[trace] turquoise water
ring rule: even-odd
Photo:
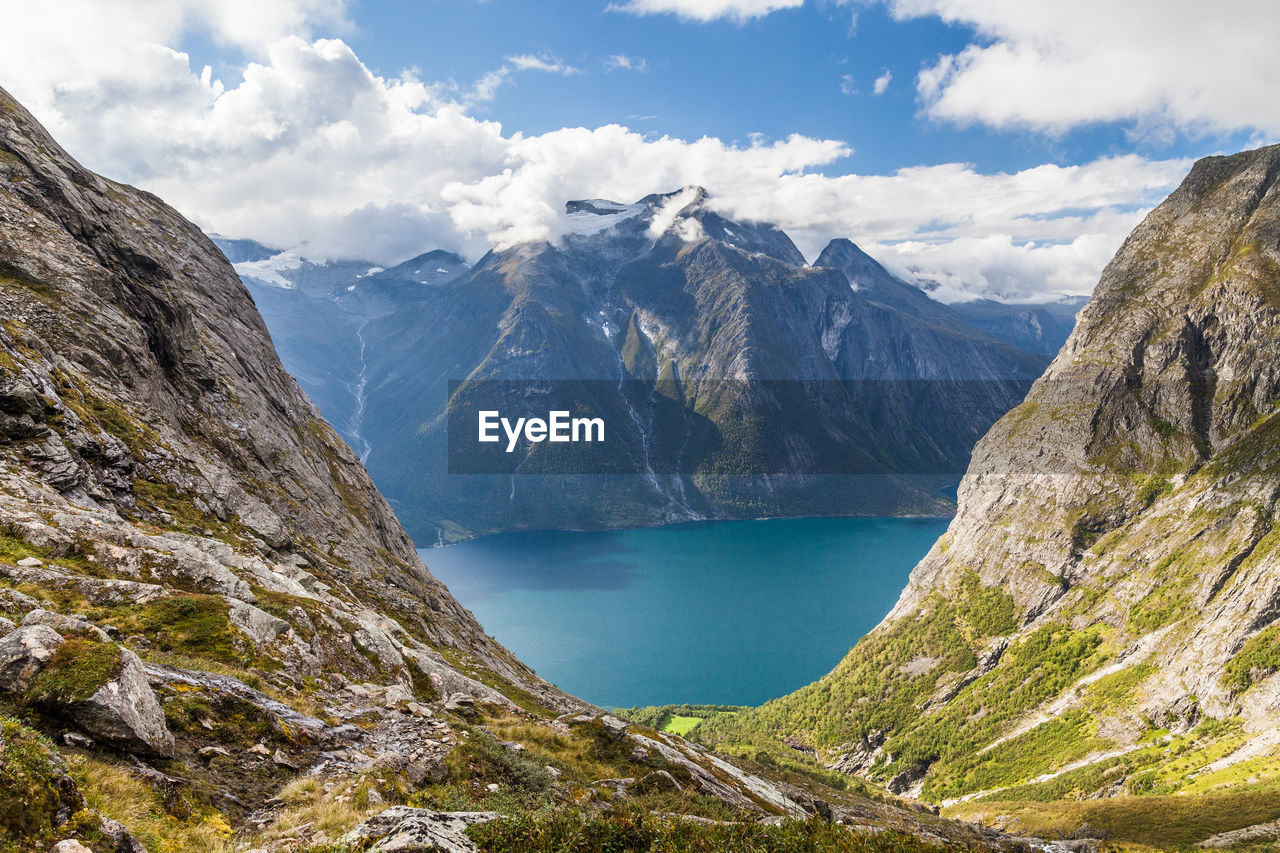
[[[811,518],[695,523],[648,529],[601,532],[525,532],[499,535],[419,552],[429,567],[476,616],[488,632],[548,680],[567,691],[605,707],[677,703],[756,704],[792,691],[828,673],[851,646],[890,610],[914,566],[946,528],[947,519],[861,518]]]

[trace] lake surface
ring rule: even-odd
[[[756,704],[792,691],[826,674],[893,606],[912,568],[946,529],[947,519],[865,518],[810,518],[692,523],[666,527],[606,532],[519,532],[419,551],[430,569],[479,620],[486,630],[545,678],[566,691],[605,707],[677,703]]]

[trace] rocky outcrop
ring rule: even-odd
[[[473,853],[478,849],[464,833],[469,826],[499,819],[497,812],[442,812],[398,806],[389,809],[362,824],[340,839],[339,843],[351,846],[359,845],[370,853],[413,853],[417,851],[439,851],[443,853]]]
[[[1025,399],[980,441],[959,491],[959,514],[916,570],[892,613],[821,683],[760,709],[755,717],[840,759],[838,747],[886,731],[883,753],[871,764],[854,761],[859,771],[940,800],[1023,784],[1082,785],[1091,797],[1141,791],[1143,771],[1161,768],[1167,756],[1135,753],[1139,739],[1156,728],[1169,730],[1171,755],[1191,744],[1218,743],[1223,755],[1186,758],[1173,791],[1204,772],[1269,773],[1259,758],[1277,743],[1280,702],[1280,537],[1277,532],[1280,400],[1280,146],[1198,161],[1180,187],[1135,229],[1110,263],[1066,345]],[[899,672],[886,679],[878,659],[933,657],[941,663],[928,673]],[[1241,736],[1221,740],[1222,723],[1240,727]],[[727,732],[751,719],[725,722]]]
[[[45,625],[29,625],[15,630],[0,639],[0,692],[13,697],[21,697],[25,693],[41,670],[64,640],[58,632]]]

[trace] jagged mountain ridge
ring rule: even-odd
[[[528,825],[499,816],[568,807],[570,820],[607,826],[617,801],[626,801],[624,821],[676,808],[674,820],[711,834],[740,832],[784,840],[807,814],[889,832],[908,850],[943,841],[993,849],[1021,849],[1020,841],[883,800],[842,793],[806,777],[751,772],[672,735],[631,726],[547,685],[487,636],[417,559],[413,546],[350,449],[337,438],[280,364],[259,314],[227,261],[194,226],[155,197],[85,171],[7,93],[0,89],[0,767],[0,843],[5,849],[95,851],[283,849],[389,845],[478,850],[466,825],[497,822],[496,838]],[[835,824],[821,830],[835,838],[849,831]]]
[[[360,322],[361,366],[335,382],[323,346],[350,353],[357,343],[326,332],[333,309],[257,284],[245,264],[240,268],[277,334],[285,360],[345,430],[408,526],[420,543],[519,527],[613,527],[711,517],[852,513],[947,512],[950,506],[937,490],[962,469],[975,438],[1015,401],[1045,362],[1007,345],[886,271],[847,241],[835,241],[811,268],[783,231],[769,224],[731,221],[713,210],[703,189],[691,187],[625,204],[600,199],[568,202],[562,238],[488,253],[472,268],[434,286],[420,289],[394,310]],[[449,381],[521,380],[564,380],[622,436],[590,474],[557,468],[545,445],[514,461],[527,476],[445,474],[448,415],[467,394],[450,398]],[[384,272],[350,284],[361,293]],[[860,481],[840,474],[852,469],[879,479]],[[300,328],[308,346],[296,347],[293,329]],[[330,300],[342,301],[343,284],[334,284]],[[288,318],[273,307],[277,301],[294,310]]]
[[[1276,402],[1280,386],[1280,146],[1198,161],[1180,187],[1136,228],[1112,260],[1065,347],[1025,399],[980,441],[959,492],[959,511],[948,531],[916,569],[894,611],[825,679],[741,718],[712,721],[707,736],[732,740],[768,731],[809,744],[834,767],[888,781],[891,787],[948,803],[984,793],[993,804],[956,805],[967,815],[1014,807],[1001,801],[1229,790],[1243,780],[1273,779],[1280,706],[1280,554],[1276,549]]]

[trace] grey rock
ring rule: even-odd
[[[20,567],[29,568],[38,567],[43,565],[43,561],[34,557],[25,557],[17,561],[16,565]]]
[[[472,680],[451,668],[432,647],[465,648],[476,664],[563,711],[579,705],[531,673],[491,639],[423,565],[415,548],[351,449],[332,430],[281,364],[259,312],[226,258],[200,230],[152,195],[102,179],[76,163],[7,92],[0,92],[0,165],[8,191],[0,199],[0,219],[32,226],[4,229],[6,275],[0,282],[0,314],[15,321],[0,332],[0,434],[29,437],[6,448],[0,515],[21,525],[24,539],[53,553],[84,553],[99,563],[108,579],[228,596],[253,605],[251,583],[318,602],[314,630],[306,630],[307,612],[297,617],[299,642],[284,634],[269,655],[303,675],[339,670],[360,681],[374,676],[373,653],[386,673],[402,671],[406,651],[453,679],[446,692],[472,688]],[[75,587],[90,599],[148,596],[151,589],[80,580]],[[280,626],[237,607],[260,640]],[[360,627],[352,637],[323,619],[331,612]],[[406,614],[415,635],[382,614]],[[134,483],[152,483],[154,500],[135,491]],[[68,566],[29,567],[86,576]],[[165,530],[179,521],[191,532]]]
[[[667,770],[656,770],[640,778],[632,788],[638,793],[646,794],[667,791],[683,791],[683,788]]]
[[[95,742],[90,738],[78,732],[65,732],[59,739],[64,746],[85,749],[91,749],[95,746]]]
[[[174,739],[168,729],[163,712],[148,683],[145,669],[137,655],[126,649],[121,649],[121,671],[115,678],[105,683],[88,699],[69,706],[65,711],[78,726],[102,744],[140,754],[167,758],[173,755]]]
[[[600,717],[600,722],[608,736],[615,741],[621,739],[626,732],[629,724],[625,721],[610,714],[605,714]]]
[[[498,820],[499,816],[496,812],[456,812],[448,813],[402,806],[395,806],[366,821],[341,838],[338,843],[352,846],[361,845],[369,853],[426,853],[431,850],[440,853],[473,853],[478,849],[465,834],[465,830],[472,825]]]
[[[445,711],[457,714],[464,717],[473,718],[478,715],[474,698],[468,695],[460,693],[455,693],[448,697],[443,706]]]
[[[82,594],[92,602],[98,605],[126,602],[137,604],[146,604],[168,595],[168,591],[159,585],[128,580],[101,578],[79,575],[51,566],[30,567],[22,568],[18,566],[10,567],[0,563],[0,573],[16,581],[33,583],[44,587],[58,589],[72,589]]]
[[[75,839],[66,839],[60,841],[53,845],[52,849],[52,853],[94,853],[91,849]]]
[[[22,696],[59,646],[64,642],[64,638],[55,630],[45,625],[31,625],[18,628],[0,640],[0,692],[12,696]]]
[[[12,621],[4,617],[0,617],[0,638],[15,630],[16,626]]]
[[[124,825],[115,820],[99,816],[99,830],[112,846],[110,853],[148,853],[147,848],[139,840],[134,837]]]
[[[290,631],[289,623],[262,610],[253,605],[235,598],[228,599],[230,607],[229,616],[233,625],[243,631],[255,645],[261,647],[271,645]]]
[[[1232,831],[1217,834],[1198,842],[1197,847],[1215,849],[1235,847],[1247,844],[1260,844],[1275,841],[1280,838],[1280,821],[1258,824]]]
[[[103,642],[109,641],[110,637],[104,630],[86,620],[64,615],[41,609],[37,609],[25,615],[20,624],[24,626],[39,625],[47,626],[64,635],[81,635],[88,636]]]

